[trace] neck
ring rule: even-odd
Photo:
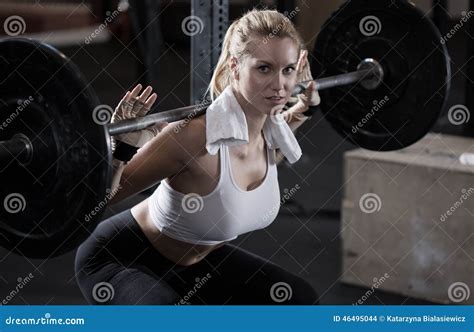
[[[262,137],[262,133],[263,127],[267,117],[267,115],[261,112],[247,101],[234,87],[233,92],[245,115],[248,127],[249,143],[251,145],[257,144]]]

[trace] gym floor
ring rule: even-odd
[[[340,207],[342,178],[342,153],[356,147],[341,139],[320,116],[314,116],[313,121],[300,128],[297,135],[305,155],[295,167],[283,164],[279,168],[280,185],[282,189],[301,180],[303,189],[295,196],[293,201],[282,206],[279,216],[269,228],[240,236],[233,243],[262,256],[303,277],[311,283],[320,295],[321,304],[353,304],[366,293],[367,289],[346,285],[339,282],[341,271],[340,217],[338,211]],[[6,296],[16,286],[18,278],[23,278],[31,273],[35,277],[8,304],[85,304],[74,277],[73,266],[75,251],[60,257],[46,260],[27,259],[0,248],[0,298]],[[104,104],[115,105],[125,90],[140,80],[135,48],[126,48],[119,42],[113,40],[107,43],[78,47],[70,47],[60,49],[75,62],[96,91]],[[157,88],[159,96],[157,110],[189,105],[189,45],[176,44],[167,41],[159,61],[161,73],[160,84]],[[458,35],[450,41],[450,52],[453,59],[453,88],[450,99],[463,100],[464,82],[455,65],[465,63],[465,36]],[[380,291],[376,291],[364,304],[430,304],[428,302]],[[132,206],[149,195],[149,191],[122,202],[106,212],[104,218]],[[454,126],[446,126],[447,122],[445,114],[433,130],[456,134]]]

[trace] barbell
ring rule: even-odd
[[[95,93],[71,60],[49,45],[29,39],[13,38],[0,40],[0,120],[4,119],[0,126],[0,172],[2,183],[0,190],[3,207],[0,211],[0,245],[19,254],[34,258],[54,257],[76,248],[95,228],[108,202],[115,195],[110,190],[112,174],[110,136],[143,129],[159,122],[172,122],[204,114],[210,102],[170,110],[112,124],[108,123],[111,109],[103,110]],[[311,66],[317,89],[321,91],[321,109],[326,119],[343,137],[364,148],[381,151],[386,151],[403,148],[417,141],[427,133],[437,118],[446,101],[450,84],[449,55],[438,31],[429,19],[407,1],[401,0],[391,9],[391,0],[350,0],[334,13],[323,27],[315,43]],[[300,93],[306,86],[305,82],[296,85],[294,94]],[[375,29],[376,33],[369,29],[368,20],[378,25]]]

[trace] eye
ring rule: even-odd
[[[286,68],[283,71],[283,73],[287,75],[292,73],[295,69],[295,67],[291,66]]]
[[[258,67],[258,70],[263,73],[267,73],[269,70],[269,66],[265,65],[262,65]]]

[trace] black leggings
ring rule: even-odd
[[[214,250],[199,262],[189,266],[178,265],[160,254],[152,245],[128,209],[101,222],[90,236],[78,249],[75,262],[76,279],[83,294],[87,301],[92,304],[259,304],[318,304],[318,295],[308,282],[263,258],[230,244],[226,244]]]

